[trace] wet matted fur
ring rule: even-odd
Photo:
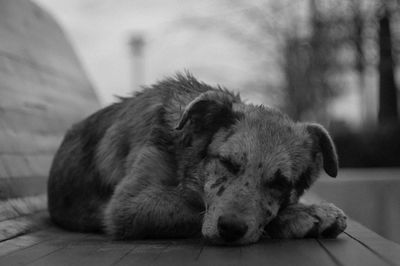
[[[322,167],[332,178],[337,175],[338,165],[335,147],[327,131],[319,124],[295,122],[282,113],[272,108],[242,103],[239,96],[225,89],[212,87],[197,80],[189,74],[179,74],[175,77],[166,79],[136,94],[97,112],[71,128],[67,133],[53,161],[48,182],[48,206],[52,220],[64,228],[81,231],[103,231],[116,238],[125,239],[203,236],[215,243],[243,244],[255,242],[262,236],[281,238],[324,237],[335,237],[346,228],[346,218],[343,212],[332,204],[306,205],[299,203],[299,198],[317,178]]]

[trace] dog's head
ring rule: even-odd
[[[295,123],[286,116],[275,109],[259,106],[247,105],[240,102],[236,96],[222,90],[205,92],[191,102],[186,108],[179,123],[178,130],[187,126],[194,138],[205,138],[207,144],[204,154],[204,158],[198,167],[197,171],[204,181],[204,199],[206,207],[202,229],[203,236],[215,243],[243,244],[256,242],[263,233],[265,227],[277,214],[280,209],[297,201],[304,191],[309,188],[316,179],[322,166],[331,177],[336,177],[338,166],[337,157],[334,145],[327,131],[321,125],[306,123]]]

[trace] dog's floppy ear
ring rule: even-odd
[[[222,90],[211,90],[201,94],[188,104],[185,109],[176,128],[178,130],[182,129],[189,120],[195,131],[210,130],[233,122],[235,115],[232,109],[232,104],[240,99],[238,97],[230,93]]]
[[[323,157],[323,167],[326,173],[332,177],[336,177],[338,170],[338,159],[336,149],[332,139],[326,129],[322,126],[318,124],[312,123],[307,123],[306,128],[312,139],[314,144],[314,146],[317,152],[321,152]]]

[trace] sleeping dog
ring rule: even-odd
[[[73,126],[67,133],[53,161],[48,182],[48,206],[52,221],[69,230],[105,232],[117,239],[170,238],[200,236],[218,244],[246,244],[256,242],[263,236],[278,238],[335,237],[346,228],[346,217],[342,211],[332,204],[306,205],[299,203],[299,198],[317,179],[321,168],[331,177],[337,176],[338,162],[335,147],[327,131],[319,124],[295,122],[279,111],[269,107],[246,104],[241,101],[240,96],[220,87],[215,88],[199,81],[189,74],[179,74],[156,84],[99,111]]]

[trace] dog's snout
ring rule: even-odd
[[[220,237],[224,240],[228,242],[232,242],[239,239],[244,236],[248,229],[248,227],[244,221],[235,215],[231,214],[229,215],[223,215],[219,217],[218,222],[218,230]]]

